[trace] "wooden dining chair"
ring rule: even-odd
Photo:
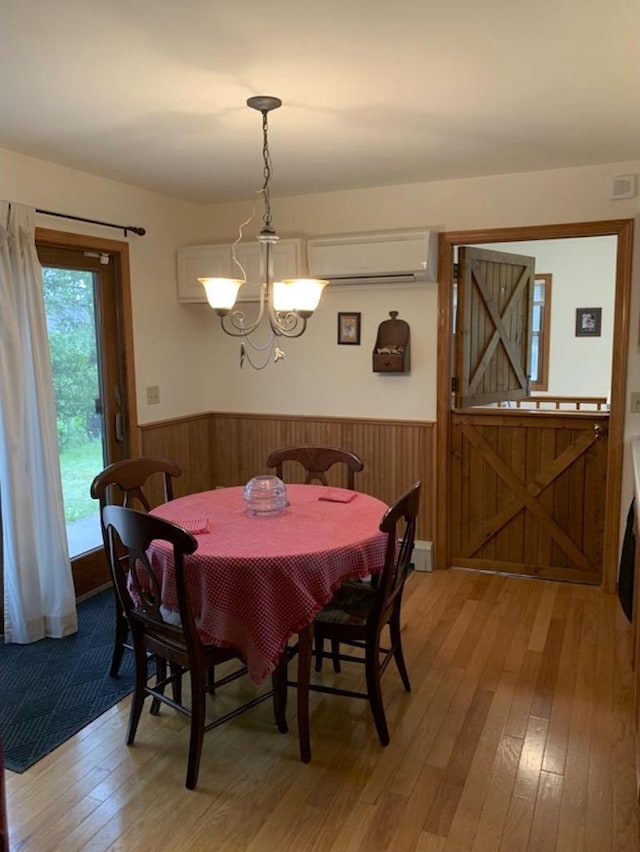
[[[297,445],[279,449],[271,453],[267,459],[266,464],[267,468],[275,468],[276,474],[280,479],[284,479],[283,472],[283,466],[285,462],[296,462],[302,465],[306,472],[305,485],[317,481],[324,485],[328,485],[326,474],[331,467],[337,464],[346,465],[346,475],[347,489],[355,490],[355,473],[363,470],[364,464],[360,457],[353,452],[345,449],[319,445]]]
[[[136,665],[136,675],[126,741],[128,746],[133,744],[146,696],[152,696],[151,714],[157,715],[162,702],[191,718],[187,772],[185,787],[194,789],[197,783],[204,733],[218,726],[273,696],[275,720],[279,730],[286,734],[287,654],[283,653],[272,677],[272,688],[206,723],[206,694],[248,673],[240,652],[233,648],[203,643],[197,629],[185,574],[185,557],[197,551],[198,541],[184,529],[156,516],[125,507],[109,505],[101,512],[112,556],[110,560],[114,584],[131,629]],[[150,560],[147,552],[152,541],[168,543],[172,547],[179,620],[165,620],[161,605],[162,578]],[[187,705],[165,695],[165,687],[187,671],[190,677],[190,701]],[[210,674],[217,665],[238,659],[243,664],[216,682],[211,681]],[[153,686],[148,683],[148,652],[156,655],[156,677]],[[167,661],[173,666],[167,678]],[[126,560],[118,558],[124,549]]]
[[[182,476],[181,468],[173,461],[161,458],[149,457],[138,457],[119,461],[108,466],[94,478],[90,488],[90,495],[99,501],[101,519],[103,510],[107,504],[120,504],[132,508],[138,508],[148,512],[152,506],[146,488],[161,485],[164,503],[173,499],[173,479]],[[124,651],[127,646],[128,625],[114,587],[114,597],[116,612],[114,644],[110,668],[110,677],[116,677],[119,671]],[[109,549],[105,528],[101,521],[102,533],[105,551],[109,558]]]
[[[395,662],[405,689],[408,693],[411,689],[403,653],[400,628],[402,596],[405,582],[410,571],[422,482],[417,481],[384,513],[379,529],[387,534],[385,561],[382,573],[373,576],[371,582],[347,582],[337,589],[332,600],[316,616],[314,622],[314,635],[316,650],[322,657],[364,664],[366,680],[366,691],[358,692],[317,684],[309,684],[309,690],[368,700],[381,744],[386,746],[390,740],[381,691],[381,676],[391,660]],[[341,644],[361,649],[361,655],[340,653]],[[325,639],[330,639],[332,646],[332,652],[317,651]],[[388,627],[389,642],[383,647],[382,640],[383,630]],[[301,732],[301,743],[304,736],[308,743],[308,732]]]

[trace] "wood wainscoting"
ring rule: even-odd
[[[167,458],[177,462],[182,469],[183,475],[173,481],[174,497],[211,489],[215,483],[215,465],[212,453],[210,415],[205,413],[147,424],[140,426],[140,455]],[[151,482],[145,490],[152,505],[156,505],[163,500],[161,481]]]
[[[391,503],[418,478],[424,482],[417,538],[430,542],[433,537],[435,462],[435,422],[405,421],[214,412],[149,424],[141,426],[141,454],[172,458],[182,467],[183,477],[175,483],[175,496],[222,486],[242,485],[255,475],[268,472],[265,466],[266,457],[275,449],[295,444],[310,443],[345,447],[357,453],[364,460],[365,469],[357,475],[356,488]],[[342,484],[337,472],[329,477],[332,484]]]

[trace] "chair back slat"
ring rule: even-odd
[[[378,580],[378,599],[370,615],[370,621],[376,630],[381,630],[388,621],[394,607],[399,605],[398,599],[402,594],[404,584],[410,570],[415,541],[415,536],[421,489],[421,482],[417,480],[385,513],[380,524],[380,531],[387,533],[387,543],[384,570]]]
[[[306,473],[304,484],[319,482],[324,485],[329,485],[326,474],[331,467],[337,464],[346,465],[347,489],[355,490],[355,473],[362,471],[364,467],[362,459],[356,454],[351,451],[342,448],[319,445],[298,445],[279,449],[270,454],[266,462],[266,466],[271,469],[275,468],[277,477],[284,480],[283,470],[285,462],[295,462],[301,464]]]

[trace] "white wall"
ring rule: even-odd
[[[305,337],[285,343],[286,360],[259,373],[239,368],[239,344],[218,331],[216,316],[204,305],[187,305],[176,302],[175,251],[181,245],[234,240],[238,223],[246,218],[252,203],[199,207],[4,150],[0,154],[0,183],[4,199],[96,218],[142,225],[148,229],[147,237],[130,237],[133,309],[139,420],[144,423],[211,409],[237,411],[435,420],[437,308],[435,285],[330,290],[313,318]],[[609,201],[612,177],[640,172],[640,161],[582,168],[273,199],[274,224],[282,237],[432,226],[445,231],[632,217],[638,213],[638,200]],[[371,370],[371,352],[378,323],[386,319],[392,309],[409,322],[412,332],[412,371],[409,376],[373,374]],[[336,345],[336,313],[341,310],[362,312],[362,345],[358,347]],[[118,237],[116,232],[42,217],[42,225]],[[636,388],[640,387],[640,353],[633,333],[630,370]],[[144,387],[159,384],[162,404],[149,408],[144,400]],[[635,263],[636,291],[640,265]],[[631,325],[637,326],[637,303]],[[633,416],[632,420],[637,430],[640,417]]]
[[[609,236],[510,243],[495,243],[484,246],[490,249],[535,257],[536,273],[548,273],[552,274],[551,303],[549,384],[547,393],[552,395],[609,396],[610,389],[615,293],[616,253],[617,238]],[[576,307],[600,307],[602,311],[601,337],[575,337]]]
[[[412,419],[433,419],[435,409],[437,336],[435,330],[435,319],[437,312],[437,285],[404,285],[390,292],[384,287],[355,287],[325,288],[321,304],[310,320],[304,337],[279,343],[286,354],[286,359],[258,373],[247,367],[239,368],[239,341],[223,336],[217,327],[217,320],[206,305],[189,305],[184,308],[191,312],[209,312],[211,325],[211,356],[206,373],[212,398],[211,408],[229,411],[292,414],[312,414]],[[391,310],[399,310],[399,317],[409,322],[411,329],[411,355],[412,369],[410,374],[380,374],[372,372],[372,353],[379,323],[388,319]],[[338,311],[361,312],[361,346],[337,345],[337,315]]]

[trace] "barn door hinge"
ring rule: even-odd
[[[458,263],[454,263],[453,266],[453,279],[458,282],[460,272]]]
[[[456,392],[458,391],[458,381],[457,377],[452,377],[451,380],[451,392],[455,393]]]

